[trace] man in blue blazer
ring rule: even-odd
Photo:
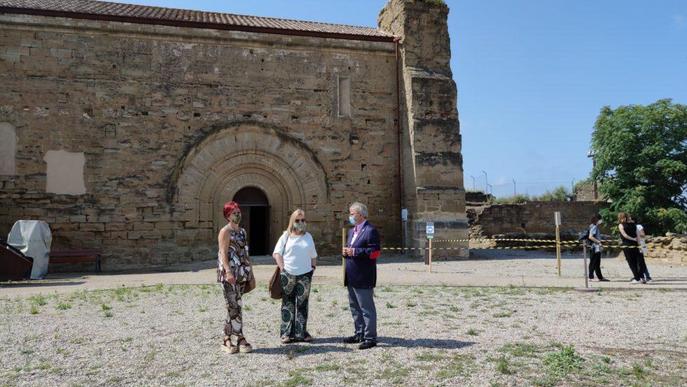
[[[367,208],[363,203],[355,202],[349,207],[349,223],[354,226],[348,231],[347,243],[342,253],[346,259],[345,278],[345,284],[348,288],[350,308],[354,322],[355,334],[344,339],[344,343],[360,343],[358,349],[368,349],[377,345],[377,333],[376,328],[377,316],[373,296],[376,283],[376,260],[380,255],[380,241],[379,234],[376,228],[366,220],[368,213]]]

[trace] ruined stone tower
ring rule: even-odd
[[[400,86],[402,141],[403,200],[409,211],[410,241],[416,247],[425,246],[425,222],[434,222],[436,239],[443,240],[458,240],[467,239],[467,219],[465,213],[465,197],[461,150],[461,140],[457,108],[457,92],[450,66],[450,44],[447,20],[449,9],[443,2],[415,0],[390,0],[380,14],[378,19],[379,27],[397,37],[400,66]],[[437,246],[463,246],[461,250],[439,250],[439,255],[467,255],[467,243],[441,243]]]

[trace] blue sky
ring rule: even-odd
[[[485,172],[496,196],[513,195],[513,178],[519,193],[538,194],[561,185],[567,187],[588,176],[592,163],[586,156],[595,119],[602,107],[608,105],[646,104],[662,98],[672,98],[675,103],[687,104],[687,0],[577,0],[573,1],[553,0],[448,0],[453,74],[458,90],[466,189],[474,188],[485,189]],[[375,26],[377,15],[387,0],[261,0],[257,1],[169,0],[119,0],[131,3],[369,26]]]

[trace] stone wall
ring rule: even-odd
[[[687,235],[670,235],[665,237],[651,237],[647,238],[647,241],[649,249],[646,258],[652,260],[658,260],[668,263],[687,264]]]
[[[498,234],[519,233],[523,232],[522,224],[525,224],[524,230],[528,233],[555,233],[554,212],[561,211],[562,224],[560,229],[562,234],[571,235],[576,235],[588,227],[592,216],[602,208],[602,203],[592,202],[528,202],[523,204],[495,205],[485,207],[481,213],[477,214],[471,225],[472,228],[479,228],[483,237],[490,237]]]
[[[16,219],[44,219],[51,225],[55,247],[103,248],[106,268],[163,264],[216,257],[216,231],[222,224],[221,205],[242,187],[258,186],[270,200],[272,243],[286,226],[289,212],[303,206],[321,254],[338,252],[340,230],[348,204],[357,199],[369,205],[371,221],[379,226],[386,245],[400,244],[399,193],[396,117],[396,68],[394,43],[316,38],[6,14],[0,16],[0,123],[16,130],[16,174],[0,176],[0,233],[5,235]],[[52,151],[80,152],[86,157],[83,170],[86,194],[48,193],[46,154]],[[350,78],[351,116],[339,116],[337,92],[338,77]]]

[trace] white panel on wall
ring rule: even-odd
[[[50,193],[75,195],[86,194],[84,179],[85,156],[83,152],[69,152],[62,150],[57,151],[48,151],[45,156],[44,159],[47,164],[47,177],[46,192]]]

